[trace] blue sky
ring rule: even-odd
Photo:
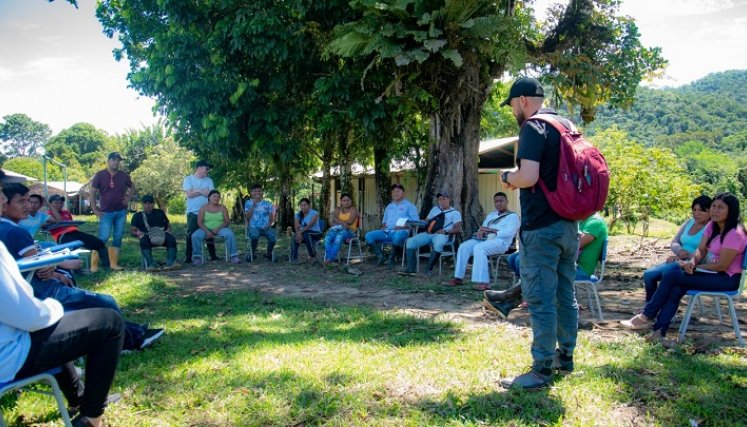
[[[49,3],[45,0],[0,0],[0,117],[15,113],[25,113],[33,119],[50,125],[55,133],[79,122],[88,122],[112,134],[124,132],[128,128],[138,129],[157,120],[151,113],[153,101],[128,88],[126,63],[115,61],[111,53],[118,43],[104,36],[94,14],[95,4],[94,0],[79,0],[79,10],[62,0]],[[636,18],[645,46],[662,46],[664,55],[670,62],[666,78],[652,84],[674,86],[687,83],[713,72],[734,69],[747,69],[747,0],[622,0],[621,12]],[[554,1],[541,0],[534,2],[538,11]]]

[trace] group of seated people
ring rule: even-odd
[[[18,224],[28,216],[30,209],[28,189],[20,184],[3,185],[4,173],[0,170],[0,260],[0,301],[3,307],[0,311],[0,382],[7,382],[26,377],[61,366],[61,372],[55,375],[70,408],[77,413],[72,422],[74,426],[98,427],[103,425],[103,414],[120,355],[128,340],[131,348],[142,347],[145,340],[143,326],[125,322],[115,301],[109,296],[82,290],[76,287],[69,269],[79,267],[76,260],[66,261],[56,267],[41,268],[34,272],[30,283],[22,276],[16,260],[36,255],[41,247],[36,245],[30,233]],[[73,361],[85,356],[86,383],[82,384]],[[162,334],[163,330],[150,330],[152,341]]]

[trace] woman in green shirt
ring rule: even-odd
[[[231,259],[231,263],[236,264],[240,263],[240,259],[238,253],[235,234],[229,227],[230,219],[227,208],[221,202],[221,194],[216,190],[210,190],[208,197],[208,203],[201,208],[198,214],[197,222],[199,227],[192,235],[192,257],[194,265],[202,265],[203,261],[202,254],[203,242],[206,238],[211,239],[217,237],[222,237],[226,240],[227,246]]]

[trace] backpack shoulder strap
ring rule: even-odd
[[[560,133],[571,132],[577,132],[575,125],[569,120],[560,121],[559,116],[554,114],[540,113],[541,114],[536,114],[527,119],[527,121],[534,119],[542,121],[551,125]]]

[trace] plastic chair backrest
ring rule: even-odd
[[[599,263],[600,261],[600,272],[598,276],[598,282],[601,282],[603,278],[605,272],[607,257],[608,243],[608,239],[605,239],[600,256]]]

